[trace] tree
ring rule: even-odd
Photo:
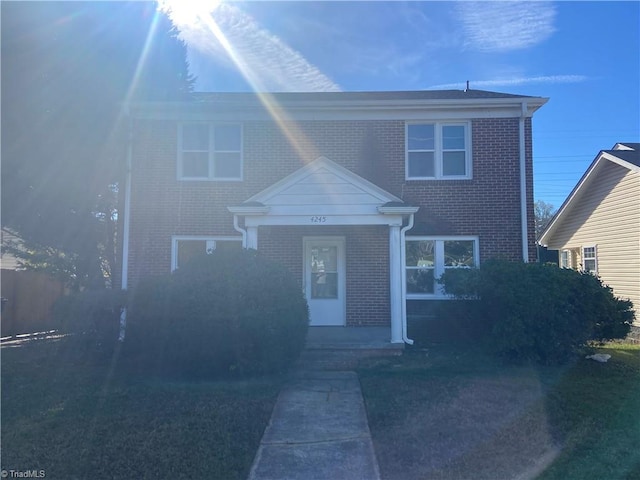
[[[534,205],[535,225],[535,229],[536,239],[539,239],[542,233],[555,214],[555,207],[551,204],[545,202],[541,200],[537,200]]]
[[[18,233],[33,254],[22,258],[26,266],[39,269],[56,264],[63,258],[72,264],[56,270],[67,274],[67,283],[75,288],[104,284],[114,269],[116,253],[115,225],[118,219],[118,196],[123,176],[127,137],[122,105],[128,100],[178,100],[187,98],[193,86],[193,78],[189,75],[185,45],[176,37],[169,20],[150,2],[1,2],[2,29],[2,223]]]

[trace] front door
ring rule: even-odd
[[[310,312],[310,326],[344,326],[346,318],[345,246],[344,237],[304,237],[304,288]]]

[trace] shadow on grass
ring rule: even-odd
[[[139,374],[134,366],[125,364],[116,349],[105,346],[84,344],[65,339],[51,342],[34,342],[19,348],[2,349],[2,470],[44,470],[47,478],[230,478],[246,478],[261,437],[267,424],[283,379],[279,376],[233,381],[197,381],[174,378],[151,377]]]

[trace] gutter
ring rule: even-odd
[[[402,319],[402,339],[406,344],[413,345],[414,341],[408,338],[407,327],[406,300],[406,273],[403,264],[403,273],[401,277],[401,295],[402,303],[401,301],[402,313],[401,315]],[[405,232],[414,227],[414,213],[410,214],[408,224],[400,230],[401,261],[404,261],[406,254]]]
[[[519,150],[520,156],[519,160],[520,168],[520,195],[521,217],[522,249],[523,262],[528,264],[529,260],[528,237],[527,214],[527,201],[526,178],[526,161],[525,128],[525,119],[527,115],[527,102],[524,100],[521,104],[521,114],[519,120]]]
[[[127,105],[124,112],[128,117],[128,140],[126,166],[125,195],[123,218],[123,229],[122,236],[123,240],[122,257],[121,284],[121,289],[126,291],[128,287],[128,265],[129,247],[130,225],[131,191],[132,150],[133,134],[133,124],[131,116]],[[127,307],[122,307],[120,317],[119,342],[124,341],[126,328]]]
[[[239,226],[238,218],[238,214],[234,214],[233,217],[233,225],[234,229],[240,233],[241,233],[242,237],[242,242],[243,248],[247,249],[247,231]]]

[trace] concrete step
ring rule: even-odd
[[[359,346],[359,348],[345,348],[342,346],[339,348],[305,348],[297,362],[296,367],[301,370],[340,371],[346,371],[355,369],[361,360],[374,357],[391,356],[402,355],[404,345],[400,344],[394,348],[375,348]]]

